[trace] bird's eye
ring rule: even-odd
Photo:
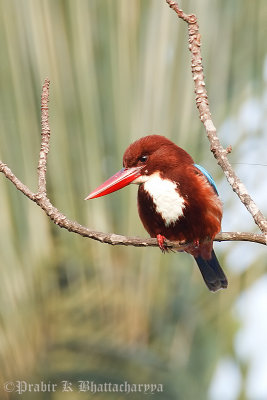
[[[139,157],[139,161],[143,162],[147,161],[148,157],[147,155],[143,155]]]

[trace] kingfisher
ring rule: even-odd
[[[152,238],[157,238],[158,245],[163,252],[168,250],[165,240],[176,241],[185,245],[184,250],[194,257],[208,289],[214,292],[222,288],[227,288],[228,282],[213,249],[213,241],[215,237],[221,230],[222,206],[214,180],[211,176],[202,166],[195,164],[192,158],[187,152],[165,137],[160,135],[150,135],[141,138],[131,144],[126,150],[123,156],[123,168],[88,195],[85,200],[96,198],[116,191],[132,183],[138,185],[138,212],[144,227]]]

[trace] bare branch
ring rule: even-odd
[[[211,118],[211,115],[209,107],[207,91],[205,87],[201,53],[201,39],[196,15],[188,15],[183,12],[175,1],[170,0],[166,0],[167,4],[175,11],[179,18],[183,19],[188,24],[189,44],[189,49],[191,53],[191,65],[193,78],[195,87],[196,99],[196,104],[200,114],[200,118],[204,125],[206,130],[207,136],[210,142],[210,148],[213,154],[224,173],[229,183],[247,209],[254,219],[255,222],[263,233],[267,234],[267,221],[262,213],[249,194],[246,188],[234,171],[227,157],[227,155],[231,150],[230,146],[225,150],[221,144],[217,135],[215,127]]]
[[[40,196],[38,191],[36,195],[15,176],[7,165],[0,161],[0,170],[14,185],[20,191],[31,200],[37,203],[37,205],[41,207],[52,221],[60,227],[66,229],[71,232],[105,243],[113,245],[119,245],[141,247],[158,247],[157,239],[149,238],[129,237],[110,233],[106,233],[95,231],[81,225],[75,221],[70,220],[55,207],[51,203],[49,199],[44,195]],[[264,235],[240,232],[225,232],[217,235],[214,241],[245,241],[256,242],[262,244],[266,244],[266,239]],[[178,243],[169,241],[167,239],[166,244],[169,249],[182,251],[186,246]]]
[[[56,224],[60,227],[83,236],[105,243],[113,245],[118,245],[142,247],[158,247],[158,243],[156,239],[150,238],[129,237],[110,233],[97,232],[81,225],[75,221],[70,220],[56,208],[53,206],[47,196],[46,189],[46,180],[47,158],[49,150],[50,137],[49,114],[48,104],[49,100],[49,87],[50,81],[46,79],[42,88],[41,107],[42,136],[40,153],[38,165],[38,190],[35,194],[15,176],[7,165],[0,161],[0,170],[14,185],[19,190],[26,196],[44,210],[48,217]],[[199,86],[204,87],[202,67],[200,62],[200,66],[196,67],[193,71],[195,81],[200,81],[203,83],[197,85],[196,90],[198,107],[200,111],[201,118],[204,122],[205,126],[211,123],[207,99],[206,91],[199,92]],[[246,241],[255,242],[267,245],[266,235],[242,232],[225,232],[217,235],[214,241]],[[166,240],[166,244],[169,249],[180,251],[184,251],[187,245]],[[191,24],[196,22],[195,16],[187,16],[179,9],[179,16]],[[223,155],[226,159],[226,151],[217,144],[218,138],[214,135],[210,137],[216,141],[216,145],[220,149],[217,151],[224,151]],[[166,0],[171,6],[177,3],[171,2]]]
[[[0,172],[2,172],[6,177],[8,179],[13,183],[18,190],[19,190],[31,200],[34,201],[36,201],[35,197],[36,197],[34,193],[16,177],[7,165],[0,161]]]
[[[41,138],[42,136],[38,167],[38,196],[46,196],[46,181],[47,157],[49,150],[50,133],[49,118],[49,111],[48,107],[49,97],[49,89],[50,81],[46,78],[42,88],[41,105]]]
[[[129,237],[110,233],[106,233],[95,231],[81,225],[75,221],[70,220],[55,207],[51,203],[49,199],[44,195],[40,196],[39,193],[35,194],[15,176],[7,165],[0,161],[0,170],[14,185],[20,191],[31,200],[35,202],[44,210],[47,215],[54,223],[63,228],[80,235],[86,237],[105,243],[113,245],[118,245],[142,247],[158,247],[157,239],[147,238],[145,239],[137,237]],[[266,244],[266,238],[264,234],[259,234],[240,232],[226,232],[218,234],[215,238],[215,241],[248,241],[262,244]],[[169,249],[182,251],[186,246],[176,242],[172,242],[167,240],[166,244]]]

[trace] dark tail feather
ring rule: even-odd
[[[206,284],[209,289],[210,290],[215,292],[221,288],[227,288],[228,284],[227,278],[226,277],[219,263],[215,254],[214,250],[212,250],[212,254],[211,259],[207,260],[205,260],[201,257],[195,257],[195,259],[197,263],[204,280]]]

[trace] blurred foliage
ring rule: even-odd
[[[195,107],[187,39],[187,27],[162,0],[0,0],[0,86],[0,157],[22,181],[34,190],[37,183],[36,170],[40,140],[40,89],[46,76],[51,80],[50,103],[50,119],[52,134],[48,168],[49,195],[54,205],[69,217],[96,230],[142,236],[146,235],[139,221],[136,206],[136,187],[131,187],[107,197],[88,202],[82,201],[86,195],[121,166],[123,151],[131,141],[150,133],[162,133],[190,152],[197,162],[203,161],[217,179],[223,176],[213,159]],[[0,383],[7,380],[24,379],[29,382],[49,381],[53,382],[87,380],[98,382],[163,383],[165,392],[153,395],[161,399],[207,399],[207,392],[218,358],[223,354],[233,352],[233,338],[238,325],[230,311],[243,286],[239,276],[230,276],[230,289],[213,295],[208,292],[192,259],[186,254],[163,255],[156,249],[121,248],[100,244],[63,231],[48,220],[45,214],[1,176],[0,277]],[[202,36],[204,65],[210,102],[216,125],[222,124],[227,114],[235,112],[245,95],[261,93],[262,66],[265,53],[267,2],[262,0],[193,0],[179,2],[186,12],[198,14]],[[58,393],[1,394],[1,399],[69,399],[88,398],[86,393]],[[98,399],[143,398],[141,394],[119,395],[95,394]],[[253,281],[253,272],[244,286]],[[223,262],[225,255],[221,250],[220,257]]]

